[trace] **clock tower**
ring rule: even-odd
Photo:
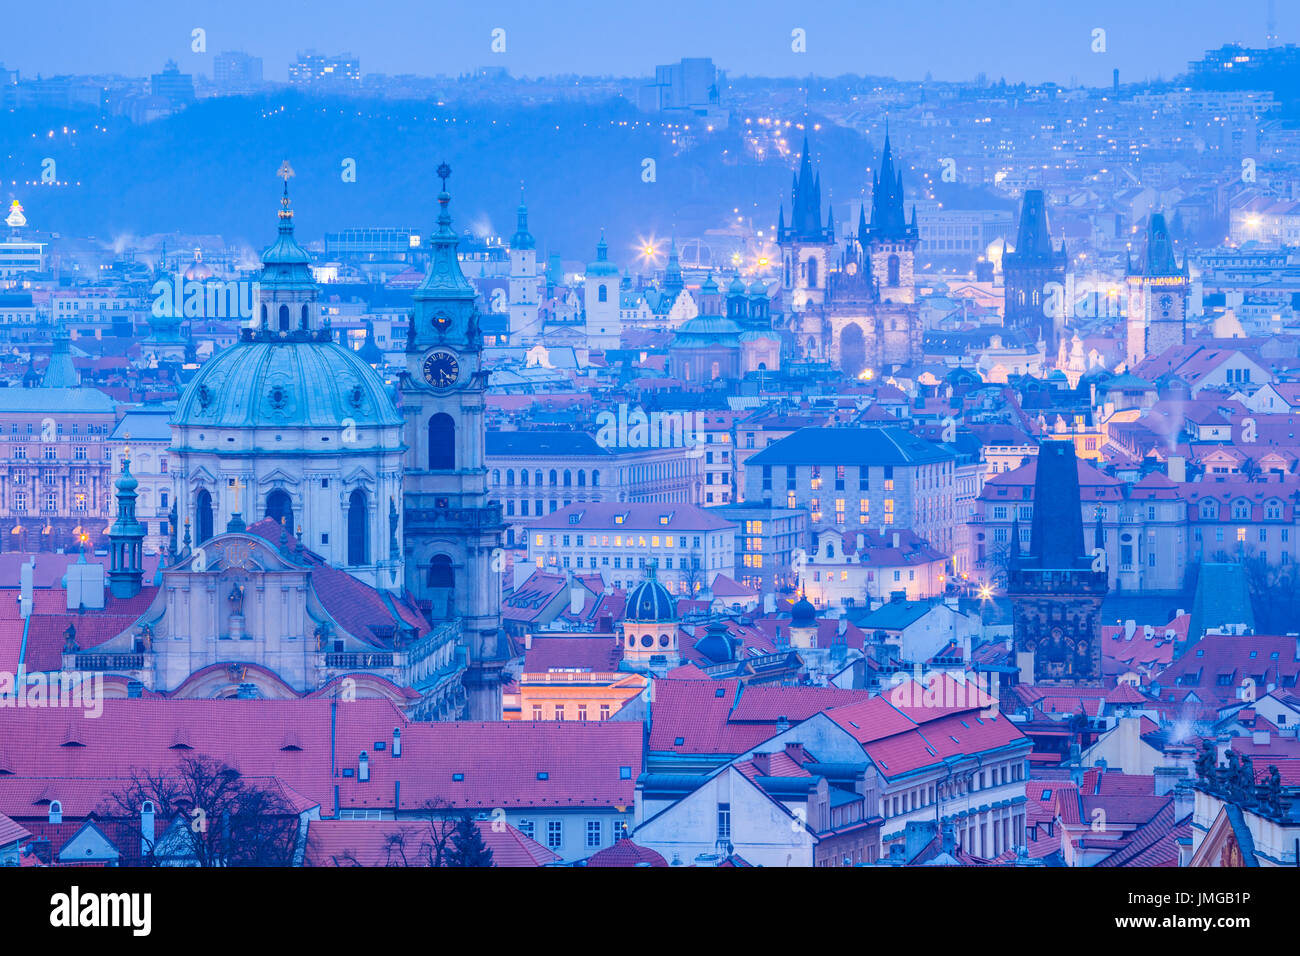
[[[1140,268],[1135,269],[1130,261],[1128,269],[1127,360],[1130,371],[1147,356],[1159,354],[1169,348],[1186,344],[1186,323],[1190,275],[1185,251],[1181,267],[1177,263],[1172,239],[1163,214],[1155,213],[1150,216],[1143,259]]]
[[[499,506],[489,503],[485,463],[485,392],[489,373],[482,365],[482,339],[476,291],[463,275],[457,254],[458,238],[452,228],[446,183],[451,171],[444,162],[436,172],[442,180],[437,228],[431,239],[432,256],[426,276],[414,292],[405,369],[400,385],[406,449],[403,523],[407,586],[433,620],[460,619],[466,658],[466,717],[475,720],[501,720],[501,670],[508,657],[508,646],[500,631],[500,583],[493,564],[503,525]]]

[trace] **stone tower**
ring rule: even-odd
[[[1037,456],[1029,553],[1020,553],[1018,520],[1013,523],[1008,564],[1008,593],[1013,609],[1013,634],[1022,683],[1101,685],[1100,607],[1108,589],[1103,533],[1099,517],[1091,554],[1085,548],[1077,459],[1072,442],[1044,441]]]
[[[500,630],[500,580],[495,567],[503,524],[499,506],[489,503],[485,464],[485,392],[489,373],[482,365],[482,338],[476,292],[463,275],[457,254],[458,238],[452,228],[446,182],[451,170],[443,163],[436,172],[442,180],[437,228],[431,239],[432,255],[427,274],[415,291],[407,349],[407,365],[399,388],[405,425],[404,546],[407,586],[433,620],[461,620],[466,656],[467,718],[493,721],[501,718],[501,669],[509,652]]]

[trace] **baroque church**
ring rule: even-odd
[[[444,167],[429,269],[414,295],[406,369],[392,390],[358,353],[337,343],[320,309],[308,255],[295,239],[286,165],[277,239],[263,254],[256,310],[235,344],[206,362],[186,387],[172,419],[172,542],[150,582],[142,569],[143,526],[135,519],[135,483],[127,453],[117,485],[118,518],[110,530],[110,570],[83,561],[68,567],[68,611],[100,610],[107,629],[69,626],[62,666],[102,671],[124,693],[190,697],[386,696],[415,719],[501,719],[501,673],[510,649],[500,625],[496,572],[502,516],[487,500],[483,413],[488,372],[482,366],[477,295],[460,270]]]
[[[887,130],[879,170],[873,177],[870,222],[862,206],[856,232],[843,242],[837,242],[833,212],[822,218],[820,174],[813,171],[806,137],[799,166],[792,183],[791,217],[787,224],[784,204],[779,212],[778,239],[782,257],[782,285],[787,297],[786,337],[793,356],[833,362],[850,375],[919,361],[922,354],[922,328],[913,280],[915,254],[919,240],[914,206],[909,219],[906,213],[901,169],[896,169]]]

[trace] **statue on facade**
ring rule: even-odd
[[[1216,749],[1214,743],[1206,738],[1202,743],[1202,748],[1196,759],[1195,766],[1199,782],[1207,787],[1212,789],[1217,786],[1217,769],[1218,765]]]
[[[237,583],[234,584],[227,598],[231,606],[231,611],[232,615],[238,615],[242,614],[242,610],[244,598],[244,587]]]
[[[70,624],[66,629],[64,633],[65,639],[64,653],[75,653],[79,650],[79,646],[76,640],[76,630],[75,625]]]

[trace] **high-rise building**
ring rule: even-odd
[[[263,80],[263,60],[259,57],[255,57],[241,51],[227,51],[215,55],[213,61],[213,75],[214,83],[218,89],[227,92],[248,92],[260,86]]]
[[[299,54],[296,62],[290,64],[288,70],[289,82],[291,86],[318,88],[328,91],[346,91],[360,88],[361,78],[359,59],[348,53],[335,56],[328,56],[310,50]]]
[[[192,75],[181,73],[176,62],[168,59],[162,72],[151,75],[151,92],[153,96],[165,98],[175,107],[191,103],[196,99]]]

